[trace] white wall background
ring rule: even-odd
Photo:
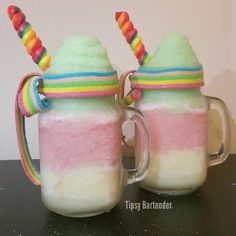
[[[236,95],[235,91],[236,85],[236,62],[235,58],[236,52],[236,1],[230,0],[154,0],[144,1],[138,0],[120,1],[102,0],[95,1],[89,0],[60,0],[34,1],[22,0],[8,1],[0,0],[0,62],[1,80],[0,105],[1,109],[0,116],[0,159],[19,159],[15,132],[14,113],[14,98],[18,83],[25,73],[39,70],[27,54],[17,35],[8,19],[6,12],[7,6],[13,4],[19,6],[26,15],[27,19],[32,25],[51,55],[55,54],[56,49],[63,41],[67,37],[77,33],[92,35],[98,37],[107,48],[112,62],[118,67],[120,72],[125,70],[137,68],[138,64],[129,47],[122,36],[114,17],[114,12],[118,10],[127,10],[144,41],[147,49],[151,55],[164,34],[171,31],[180,31],[188,37],[205,69],[205,80],[207,85],[204,90],[205,93],[222,98],[227,103],[232,115],[236,120]],[[27,120],[28,134],[33,157],[38,157],[37,117]],[[232,144],[232,151],[236,152],[236,148]]]

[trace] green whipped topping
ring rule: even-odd
[[[90,36],[76,35],[67,39],[63,44],[57,51],[55,55],[52,59],[51,64],[46,73],[51,74],[55,74],[75,72],[108,72],[113,70],[109,60],[107,50],[101,44],[100,40]]]
[[[187,38],[183,35],[179,33],[174,33],[174,32],[166,35],[166,36],[161,42],[154,55],[150,60],[149,62],[145,64],[142,68],[150,68],[171,67],[195,67],[201,65],[197,58],[196,54],[193,52],[192,47],[189,42]]]

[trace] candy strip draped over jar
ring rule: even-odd
[[[25,116],[29,117],[50,107],[50,102],[47,98],[65,98],[86,97],[107,96],[111,96],[117,94],[118,88],[118,80],[116,70],[111,72],[85,72],[64,74],[54,75],[38,75],[40,74],[27,76],[23,80],[23,85],[20,90],[17,96],[18,103],[21,113]]]
[[[130,75],[129,78],[131,85],[131,90],[126,97],[124,97],[122,101],[123,105],[127,106],[131,104],[136,100],[138,100],[141,95],[140,89],[168,89],[191,88],[198,88],[204,86],[203,75],[203,70],[201,65],[197,67],[175,67],[155,69],[146,69],[141,68]],[[125,79],[120,82],[125,84]],[[122,88],[125,86],[121,84]],[[135,95],[139,93],[139,96]]]
[[[118,80],[116,71],[109,72],[85,72],[64,74],[52,75],[47,75],[49,74],[42,75],[38,73],[32,73],[24,76],[18,88],[15,100],[15,119],[17,135],[17,139],[20,152],[22,165],[29,179],[36,185],[40,185],[40,174],[37,172],[29,152],[25,129],[25,117],[29,117],[45,110],[50,109],[50,98],[66,98],[87,97],[110,96],[117,94],[118,90]]]

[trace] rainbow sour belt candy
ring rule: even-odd
[[[132,88],[154,89],[159,88],[195,88],[200,87],[204,85],[203,77],[203,73],[202,66],[197,66],[199,67],[194,67],[190,68],[186,67],[175,67],[177,68],[172,67],[163,69],[153,70],[148,70],[143,68],[136,71],[135,74],[130,77],[131,85]]]
[[[48,100],[46,98],[62,98],[85,97],[110,96],[116,94],[118,90],[118,80],[116,71],[109,72],[84,72],[72,73],[64,74],[52,75],[45,74],[41,76],[33,76],[29,78],[27,77],[18,95],[18,103],[22,114],[27,117],[31,116],[35,114],[44,110],[48,109],[50,105]],[[41,99],[40,94],[47,97]]]

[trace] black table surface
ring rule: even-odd
[[[207,182],[197,191],[188,195],[176,197],[168,197],[155,194],[142,189],[136,184],[125,187],[121,201],[114,209],[107,213],[92,217],[84,218],[70,218],[59,215],[48,210],[43,204],[40,198],[40,187],[33,186],[25,176],[19,161],[0,161],[0,236],[12,236],[16,235],[20,236],[55,235],[100,235],[104,236],[109,235],[133,235],[142,236],[147,235],[182,236],[203,235],[214,236],[236,236],[236,155],[231,155],[226,162],[220,165],[209,168]],[[172,209],[151,209],[131,210],[126,207],[126,201],[130,201],[134,203],[140,203],[144,201],[147,203],[163,203],[164,201],[172,203]]]

